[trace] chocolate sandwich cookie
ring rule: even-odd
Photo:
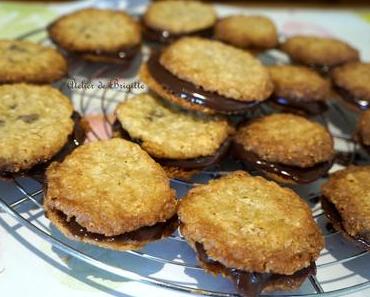
[[[258,171],[271,178],[279,182],[286,183],[297,183],[302,184],[312,182],[325,175],[331,167],[335,155],[332,136],[324,127],[303,117],[291,114],[274,114],[253,120],[241,127],[237,132],[234,138],[233,151],[234,156],[243,162],[247,168]]]
[[[234,130],[230,123],[224,118],[192,113],[181,109],[176,106],[170,105],[151,94],[141,94],[119,104],[116,111],[120,135],[137,143],[165,168],[170,177],[179,178],[185,178],[190,176],[202,169],[208,166],[214,165],[224,157],[228,151],[231,141],[230,136]]]
[[[269,18],[262,16],[233,15],[223,18],[222,20],[218,21],[215,27],[215,38],[232,45],[258,52],[268,49],[275,48],[278,44],[278,35],[277,30],[273,22]]]
[[[179,211],[180,229],[182,234],[197,254],[200,265],[213,274],[221,274],[232,280],[242,296],[254,297],[259,295],[262,291],[289,290],[297,289],[309,275],[315,275],[315,261],[318,257],[324,245],[324,241],[318,227],[312,217],[311,210],[299,196],[291,190],[278,185],[261,177],[253,177],[242,171],[237,171],[228,175],[192,189],[180,202]]]
[[[353,62],[334,69],[331,74],[334,85],[341,98],[356,110],[365,110],[370,108],[370,63]]]
[[[83,129],[79,126],[80,120],[78,114],[73,112],[73,107],[69,99],[58,90],[48,86],[39,86],[23,84],[1,85],[0,88],[0,175],[5,177],[22,174],[39,176],[45,168],[43,166],[52,160],[61,160],[77,146],[84,141],[84,136]]]
[[[370,110],[367,110],[360,115],[360,117],[357,130],[357,139],[360,143],[365,149],[367,151],[370,153]]]
[[[257,59],[247,52],[219,42],[193,37],[184,37],[164,49],[162,53],[153,54],[140,70],[141,79],[155,92],[165,99],[188,109],[207,113],[240,114],[248,111],[268,98],[272,92],[272,82],[268,71]]]
[[[61,17],[48,26],[48,30],[49,36],[55,44],[67,52],[77,55],[86,60],[94,62],[99,62],[125,64],[130,62],[140,51],[141,45],[141,32],[139,23],[134,19],[123,11],[119,11],[88,8]]]
[[[169,181],[164,170],[144,151],[137,144],[121,139],[112,139],[82,145],[60,163],[55,162],[50,165],[46,174],[46,190],[44,196],[44,205],[47,216],[56,227],[69,238],[81,241],[102,247],[118,250],[137,249],[152,241],[160,239],[173,233],[177,227],[176,204],[175,193],[170,187]]]
[[[370,166],[351,166],[336,172],[330,176],[328,181],[322,187],[322,193],[321,200],[322,206],[329,220],[335,229],[343,233],[346,237],[350,239],[360,246],[370,251]]]
[[[66,76],[67,72],[67,63],[65,59],[57,50],[28,41],[12,40],[0,40],[0,83],[18,83],[22,82],[42,84],[45,83],[50,83]]]
[[[270,74],[274,84],[274,91],[272,97],[272,101],[274,106],[285,111],[306,115],[315,115],[323,113],[327,110],[327,106],[325,102],[328,98],[330,91],[330,85],[329,81],[325,79],[311,69],[303,66],[285,65],[278,65],[269,67]]]
[[[143,17],[143,35],[146,40],[163,43],[170,43],[181,37],[185,36],[194,35],[206,37],[211,37],[213,34],[213,27],[217,19],[216,11],[211,5],[196,1],[158,1],[150,4],[147,9]]]
[[[346,63],[359,60],[359,54],[357,50],[345,42],[337,39],[312,36],[294,36],[287,39],[281,46],[281,50],[289,55],[293,62],[310,66],[319,71],[325,73],[332,68]]]

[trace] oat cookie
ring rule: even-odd
[[[329,68],[350,62],[359,60],[359,54],[357,50],[345,42],[337,39],[312,36],[294,36],[289,38],[281,45],[281,49],[289,55],[292,60],[296,63],[312,66],[320,68],[325,67]]]
[[[300,197],[291,190],[280,186],[261,177],[254,177],[242,171],[237,171],[224,177],[211,181],[207,184],[193,188],[180,203],[179,214],[181,232],[188,242],[197,252],[201,265],[211,272],[216,273],[222,273],[236,282],[240,293],[244,294],[252,292],[257,296],[261,290],[269,291],[278,289],[282,290],[297,289],[310,272],[303,273],[319,256],[320,252],[324,245],[324,241],[318,227],[312,217],[311,210]],[[273,282],[269,281],[276,274],[281,275]],[[255,281],[248,281],[249,277],[254,277]],[[302,272],[299,278],[297,272]]]
[[[11,83],[24,82],[41,84],[44,83],[50,83],[66,76],[67,72],[67,63],[65,59],[57,50],[28,41],[14,40],[0,40],[0,83]]]
[[[133,59],[140,49],[141,39],[141,33],[140,26],[137,21],[123,11],[118,11],[90,8],[83,9],[61,17],[51,24],[48,29],[50,38],[61,48],[68,52],[78,55],[87,60],[101,62],[123,63],[128,62]]]
[[[29,169],[34,165],[48,161],[65,146],[68,140],[69,135],[73,132],[74,123],[71,117],[73,112],[71,101],[58,90],[49,86],[39,86],[23,84],[1,85],[0,88],[0,175],[15,173]]]
[[[333,224],[334,228],[343,232],[349,237],[356,241],[362,246],[370,250],[370,190],[369,186],[370,182],[370,166],[351,166],[347,168],[336,172],[330,176],[328,181],[322,187],[322,205],[329,219]]]
[[[247,165],[262,171],[293,181],[300,183],[307,183],[315,180],[326,173],[330,169],[334,155],[333,139],[328,131],[320,125],[303,117],[291,114],[274,114],[253,120],[240,128],[237,133],[234,139],[235,154]]]
[[[277,30],[273,22],[269,18],[262,16],[233,15],[224,18],[218,22],[215,27],[215,38],[235,46],[255,50],[262,50],[274,48],[278,45],[278,35]]]
[[[146,243],[171,234],[175,228],[176,201],[175,194],[170,188],[169,181],[163,169],[154,161],[138,145],[122,139],[113,139],[86,144],[79,147],[61,163],[54,163],[47,169],[47,190],[45,194],[44,204],[47,214],[53,223],[68,237],[104,247],[115,249],[125,249],[140,248]]]

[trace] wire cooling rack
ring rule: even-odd
[[[58,253],[62,252],[97,268],[123,278],[179,291],[202,295],[227,297],[238,296],[230,282],[220,277],[215,277],[205,273],[197,264],[194,254],[180,234],[176,232],[167,239],[149,245],[139,251],[116,252],[104,250],[106,254],[116,254],[120,260],[110,261],[101,256],[101,249],[84,244],[71,241],[62,236],[45,218],[42,203],[42,187],[37,181],[25,177],[0,182],[0,205],[4,211],[26,227],[55,247],[54,252]],[[321,228],[326,240],[326,246],[317,262],[317,275],[309,278],[297,292],[281,292],[265,296],[339,296],[370,287],[370,254],[359,249],[342,237],[338,232],[334,231],[324,215],[319,202],[319,186],[326,179],[322,179],[312,184],[293,188],[310,204],[315,219]],[[111,137],[111,128],[114,121],[112,114],[116,104],[126,99],[137,91],[123,88],[108,87],[98,88],[112,82],[127,84],[137,81],[137,70],[141,60],[147,56],[149,49],[145,47],[142,55],[130,69],[123,70],[121,66],[112,66],[100,64],[91,64],[71,58],[69,78],[55,85],[72,98],[76,109],[90,122],[92,129],[88,136],[89,141]],[[370,164],[369,156],[351,139],[357,119],[357,115],[347,110],[337,102],[331,102],[329,111],[324,115],[315,119],[328,127],[334,137],[338,157],[332,170],[351,164]],[[212,178],[225,174],[230,171],[241,168],[240,164],[226,160],[222,164],[209,168],[190,181],[172,180],[171,184],[180,199],[193,185],[204,183]],[[43,28],[21,36],[20,39],[27,39],[50,45]],[[272,52],[261,57],[265,63],[285,63],[284,58],[277,53]],[[69,83],[73,80],[77,84],[92,82],[96,87],[92,89],[74,87]],[[257,110],[254,115],[270,113],[269,108],[264,107]],[[11,198],[6,193],[12,192],[18,198]]]

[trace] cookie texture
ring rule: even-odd
[[[113,236],[132,231],[144,226],[151,226],[159,222],[164,222],[175,214],[176,210],[175,194],[170,188],[169,181],[163,169],[155,162],[138,145],[122,139],[114,139],[87,144],[79,147],[61,163],[54,163],[47,169],[47,190],[45,195],[44,204],[47,211],[60,211],[67,216],[67,220],[74,219],[77,223],[91,232],[102,234],[106,236]]]
[[[201,243],[210,258],[228,267],[253,272],[268,272],[289,275],[309,265],[317,259],[324,243],[318,227],[312,217],[310,208],[291,190],[280,186],[261,177],[253,177],[242,171],[237,171],[228,175],[192,189],[180,203],[179,212],[181,231],[193,248],[196,242]]]
[[[294,62],[312,66],[326,66],[331,67],[354,61],[359,60],[359,54],[357,50],[343,41],[337,39],[312,36],[294,36],[289,38],[281,45],[281,49],[289,55]]]
[[[262,159],[271,162],[279,163],[292,166],[296,166],[304,168],[313,166],[319,163],[329,161],[333,158],[334,154],[333,139],[329,132],[319,124],[309,120],[303,117],[291,114],[275,114],[263,117],[252,121],[241,127],[236,134],[234,139],[236,143],[241,144],[246,151],[250,151],[256,154]]]
[[[370,63],[352,62],[336,68],[332,71],[332,75],[333,83],[338,87],[346,91],[350,96],[364,100],[370,101],[370,83],[369,85],[370,77]]]
[[[272,92],[272,84],[270,76],[266,68],[254,57],[250,54],[242,50],[229,46],[217,41],[213,41],[195,37],[184,37],[171,45],[164,50],[160,57],[160,64],[176,77],[189,82],[207,91],[215,92],[226,97],[236,100],[245,101],[264,101]]]
[[[361,114],[358,126],[358,134],[362,143],[367,146],[370,146],[370,110],[369,110],[367,111],[366,111]]]
[[[278,44],[278,35],[277,30],[273,22],[269,18],[262,16],[233,15],[222,19],[223,20],[218,21],[215,27],[215,38],[235,46],[243,48],[258,49],[268,49],[276,47]]]
[[[17,83],[24,82],[41,84],[42,83],[50,83],[66,76],[67,72],[67,63],[65,59],[57,50],[28,41],[12,40],[0,40],[0,83]]]
[[[140,25],[130,16],[122,11],[118,11],[90,8],[83,9],[61,17],[51,24],[48,29],[50,38],[60,47],[68,51],[76,53],[99,54],[104,55],[115,54],[124,49],[136,46],[141,43],[141,34]]]
[[[165,31],[176,34],[184,34],[209,28],[213,26],[217,18],[216,12],[213,6],[197,1],[158,1],[150,4],[143,17],[145,25],[156,30]]]
[[[182,159],[188,159],[213,155],[218,150],[220,146],[230,135],[233,131],[232,127],[226,119],[219,117],[213,117],[187,112],[176,107],[167,105],[158,98],[150,94],[141,94],[121,103],[116,110],[116,115],[122,126],[129,134],[131,138],[140,141],[140,146],[151,155],[157,158]]]
[[[327,182],[322,187],[322,193],[324,197],[334,204],[342,219],[341,223],[347,233],[353,237],[362,236],[367,234],[367,238],[369,238],[370,226],[370,190],[369,186],[370,182],[370,166],[351,166],[332,174]]]
[[[269,67],[270,74],[274,84],[274,90],[273,95],[276,97],[281,97],[292,100],[304,102],[317,101],[324,101],[328,97],[330,90],[330,83],[314,71],[307,67],[290,65],[277,65]]]
[[[68,137],[73,131],[74,123],[71,118],[73,111],[73,107],[69,99],[58,90],[49,86],[40,86],[24,84],[0,85],[0,172],[5,173],[14,173],[28,169],[37,164],[51,159],[68,141]]]

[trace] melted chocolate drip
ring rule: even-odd
[[[307,102],[301,102],[280,97],[275,97],[273,102],[278,105],[282,107],[288,111],[291,111],[295,113],[302,113],[310,115],[318,115],[323,113],[327,111],[328,107],[326,103],[321,101]]]
[[[166,166],[179,167],[185,169],[199,169],[207,167],[213,165],[217,163],[225,157],[229,150],[231,142],[228,138],[213,155],[205,157],[194,158],[190,159],[174,159],[154,158],[159,164]],[[140,144],[140,140],[132,139],[129,134],[122,126],[117,119],[112,126],[113,134],[117,134],[121,137],[127,140]]]
[[[370,100],[357,97],[354,96],[348,91],[343,88],[336,86],[335,88],[341,97],[343,99],[347,102],[353,106],[354,106],[361,110],[366,110],[370,108]]]
[[[358,236],[352,236],[346,232],[346,231],[343,224],[343,219],[340,213],[334,204],[325,197],[321,196],[320,198],[322,207],[327,217],[332,224],[336,230],[341,231],[348,238],[353,241],[357,244],[362,248],[369,250],[370,250],[370,230],[357,235]]]
[[[152,77],[163,87],[170,93],[179,98],[187,101],[192,104],[201,105],[211,109],[219,113],[234,114],[243,113],[258,105],[260,103],[255,101],[249,102],[238,101],[218,94],[214,92],[206,91],[187,81],[179,79],[162,66],[159,61],[160,53],[152,54],[147,63],[148,69]]]
[[[325,175],[331,167],[333,163],[333,160],[327,162],[323,162],[316,165],[312,167],[306,168],[302,168],[294,166],[290,166],[278,163],[269,162],[260,158],[255,153],[246,151],[242,144],[234,143],[232,148],[234,156],[239,159],[242,160],[245,165],[254,168],[258,170],[266,171],[281,176],[281,177],[290,179],[298,183],[308,183],[312,182]]]
[[[291,281],[295,279],[304,279],[310,275],[316,275],[316,268],[315,263],[311,263],[311,265],[296,272],[292,275],[285,275],[269,273],[260,273],[243,271],[238,269],[228,268],[219,262],[209,258],[202,244],[197,242],[195,244],[199,260],[205,265],[207,269],[213,272],[221,273],[231,278],[235,284],[236,287],[241,295],[247,297],[254,297],[259,296],[263,289],[273,282],[279,281],[283,282],[287,282]]]
[[[120,235],[114,236],[106,236],[102,234],[90,232],[85,228],[78,224],[74,218],[67,220],[67,216],[61,211],[57,211],[57,215],[60,217],[63,224],[74,236],[80,239],[87,238],[95,241],[102,242],[119,242],[136,241],[140,242],[147,241],[151,241],[160,239],[171,234],[177,229],[178,225],[178,220],[177,215],[175,215],[164,222],[159,222],[152,226],[145,226],[133,231],[127,232]]]

